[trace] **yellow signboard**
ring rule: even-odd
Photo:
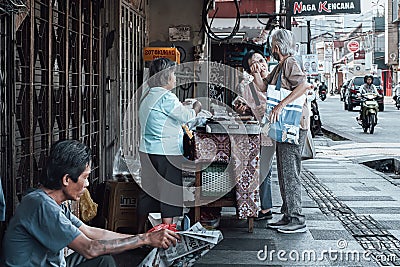
[[[144,50],[144,61],[151,61],[157,58],[161,58],[162,57],[167,58],[173,61],[176,61],[179,65],[180,61],[180,53],[177,48],[157,47],[145,47]]]

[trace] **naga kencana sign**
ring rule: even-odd
[[[291,10],[293,16],[306,16],[323,15],[346,14],[357,14],[361,13],[360,0],[327,0],[323,1],[315,0],[310,0],[296,1],[290,0],[289,3],[290,4],[289,13]]]

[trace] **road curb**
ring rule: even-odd
[[[328,137],[334,141],[352,141],[354,138],[354,136],[348,134],[342,133],[339,134],[339,133],[335,131],[335,129],[329,126],[325,125],[323,127],[322,125],[322,130],[326,135],[327,133]]]

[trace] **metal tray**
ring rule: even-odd
[[[240,121],[231,120],[227,120],[225,121],[210,121],[206,122],[205,129],[206,133],[210,133],[233,134],[259,134],[260,132],[260,126],[257,121],[254,121],[243,123]]]

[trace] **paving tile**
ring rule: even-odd
[[[400,240],[400,230],[389,230],[390,233],[399,240]]]
[[[310,200],[311,201],[306,201],[302,200],[302,207],[311,208],[317,208],[318,206],[314,201]]]
[[[310,229],[310,231],[312,235],[315,240],[338,240],[342,239],[347,238],[349,234],[347,230],[326,230]]]
[[[269,248],[271,249],[276,249],[275,241],[273,239],[255,238],[250,239],[247,237],[238,238],[236,237],[230,237],[230,238],[225,236],[223,240],[214,248],[217,250],[223,250],[236,251],[234,250],[240,251],[244,249],[250,251],[257,251],[264,247],[267,243]]]
[[[331,220],[320,220],[310,219],[310,216],[312,215],[307,215],[306,218],[306,222],[309,229],[318,230],[325,230],[323,231],[330,230],[344,230],[344,228],[342,224],[336,217],[332,216],[329,216],[321,215],[327,218],[331,218]]]
[[[341,177],[323,176],[319,176],[319,181],[320,181],[325,184],[331,183],[335,183],[333,184],[337,185],[339,180],[340,182],[340,186],[343,187],[342,183],[343,184],[349,184],[356,183],[360,183],[360,179],[357,177],[350,178],[348,177]]]
[[[398,216],[400,213],[400,207],[392,207],[383,209],[378,207],[355,207],[351,209],[358,214],[392,214]]]
[[[396,208],[400,206],[400,205],[399,201],[366,201],[362,202],[358,201],[343,201],[343,203],[352,208],[355,207],[361,207],[359,206],[365,207],[378,208],[382,208],[383,210],[387,208],[391,209],[392,208]]]
[[[378,220],[378,222],[382,225],[384,229],[393,230],[400,230],[400,220]]]
[[[306,214],[307,225],[309,225],[309,221],[317,221],[324,224],[328,221],[337,221],[337,218],[334,216],[328,216],[324,214]]]
[[[397,201],[390,196],[372,196],[368,195],[366,196],[338,196],[337,198],[342,201]]]
[[[373,187],[369,186],[371,187],[366,186],[362,187],[361,186],[359,187],[352,186],[351,188],[356,191],[367,191],[365,192],[374,191],[379,191],[381,190],[375,187]]]

